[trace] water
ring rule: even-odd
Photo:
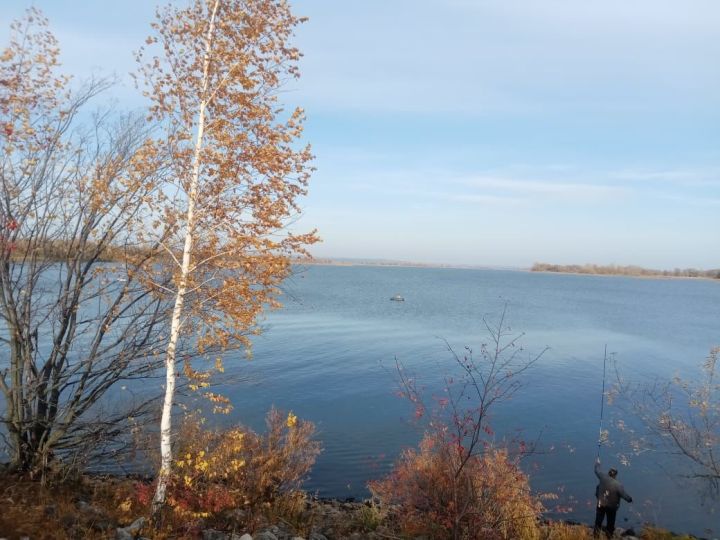
[[[481,319],[496,320],[506,304],[511,328],[525,334],[521,343],[530,354],[551,347],[525,379],[525,387],[510,401],[499,406],[493,425],[504,434],[522,427],[525,439],[539,438],[544,451],[525,463],[535,491],[557,491],[574,509],[563,517],[591,522],[596,480],[592,472],[596,449],[602,379],[603,350],[606,343],[623,377],[640,382],[654,376],[693,375],[711,347],[720,343],[720,283],[698,280],[663,280],[482,270],[414,268],[312,266],[286,283],[285,308],[267,315],[265,333],[254,341],[254,359],[249,362],[239,355],[226,361],[228,375],[242,377],[242,383],[224,388],[236,407],[231,419],[261,429],[263,414],[272,404],[316,423],[324,448],[306,487],[324,497],[367,496],[366,481],[386,474],[402,448],[416,445],[422,432],[411,420],[413,407],[396,395],[395,357],[416,374],[428,396],[439,391],[443,375],[452,373],[453,361],[444,340],[460,351],[466,345],[477,349],[488,338]],[[638,526],[645,519],[673,529],[703,534],[718,521],[691,486],[678,483],[661,470],[662,456],[650,452],[632,458],[629,466],[619,466],[617,455],[631,452],[621,434],[611,431],[612,448],[603,449],[603,467],[618,466],[619,477],[634,498],[633,506],[623,505],[618,518],[619,526]],[[608,420],[619,413],[615,404],[605,408]],[[388,301],[396,292],[404,296],[405,302]]]

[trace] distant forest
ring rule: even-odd
[[[55,240],[39,241],[31,244],[27,240],[21,239],[6,246],[11,260],[18,261],[32,256],[41,261],[62,262],[74,258],[79,248],[88,254],[88,259],[91,255],[99,262],[124,262],[131,257],[135,258],[142,257],[147,254],[147,250],[140,247],[128,245],[107,245],[100,247],[95,243],[90,241],[81,246],[76,242],[71,242],[64,240]],[[87,260],[82,256],[80,260]]]
[[[692,268],[667,270],[663,270],[649,269],[636,266],[600,265],[591,264],[577,265],[561,265],[545,263],[536,263],[532,266],[531,271],[538,272],[549,272],[606,275],[621,275],[642,277],[643,276],[648,276],[700,278],[720,279],[720,269],[701,270]]]

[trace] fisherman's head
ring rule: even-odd
[[[610,468],[608,472],[608,475],[612,478],[616,478],[618,471],[614,468]]]

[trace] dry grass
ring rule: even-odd
[[[71,482],[43,486],[38,482],[12,475],[0,476],[0,504],[2,508],[0,515],[0,536],[10,539],[26,536],[33,539],[94,538],[107,538],[110,530],[114,531],[115,527],[127,524],[132,520],[122,502],[132,495],[134,483],[128,480],[120,480],[113,478],[84,478]]]
[[[540,527],[540,540],[593,540],[592,528],[582,525],[573,525],[560,522],[553,522]]]
[[[640,537],[643,540],[694,540],[694,537],[687,535],[677,535],[667,530],[651,526],[645,526],[641,532]]]

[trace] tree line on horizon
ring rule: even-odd
[[[546,272],[604,275],[619,275],[643,277],[680,277],[697,278],[720,279],[720,269],[712,269],[704,270],[692,268],[665,270],[649,269],[634,265],[612,265],[580,264],[565,265],[535,262],[530,270],[534,272]]]

